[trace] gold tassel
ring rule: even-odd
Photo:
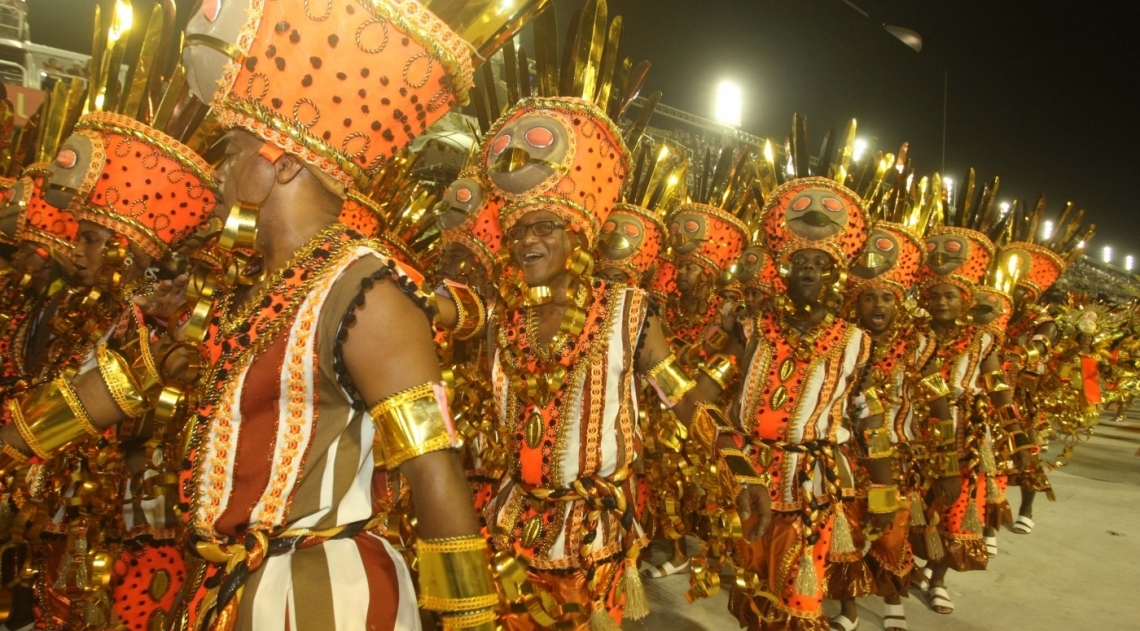
[[[941,518],[936,512],[931,518],[924,535],[927,551],[927,555],[930,561],[940,561],[945,555],[941,539],[936,527]]]
[[[918,526],[925,526],[927,523],[925,517],[925,509],[923,501],[921,497],[918,493],[911,493],[909,497],[910,509],[910,521],[909,525],[913,527]]]
[[[638,571],[636,559],[627,559],[624,579],[626,598],[624,610],[624,617],[633,620],[639,620],[649,615],[649,607],[646,593],[643,582]]]
[[[856,551],[852,536],[851,529],[842,504],[837,504],[835,508],[835,522],[830,552],[838,555],[855,553]]]
[[[979,514],[976,501],[971,497],[967,507],[966,513],[964,517],[962,526],[965,531],[972,534],[981,534],[983,528]]]
[[[1005,500],[1005,496],[996,482],[993,476],[987,476],[986,479],[987,493],[987,497],[986,499],[988,504],[999,504]]]
[[[981,443],[979,451],[981,466],[981,470],[987,474],[992,475],[997,472],[997,467],[995,457],[991,443],[988,439],[984,439]]]
[[[589,624],[591,631],[621,631],[621,627],[617,624],[609,614],[603,604],[595,603],[593,610],[589,619]]]
[[[819,592],[819,581],[814,563],[812,557],[813,546],[805,545],[804,553],[801,557],[798,571],[795,582],[796,593],[802,596],[809,597],[815,597]]]

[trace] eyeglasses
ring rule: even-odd
[[[537,222],[530,224],[517,224],[508,231],[509,238],[515,241],[521,241],[526,235],[528,231],[533,233],[537,237],[544,237],[549,235],[557,229],[563,229],[565,225],[552,220],[546,220]]]

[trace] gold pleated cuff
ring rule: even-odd
[[[982,376],[987,393],[995,393],[1004,391],[1008,391],[1010,387],[1004,371],[1000,370],[997,370],[987,373]]]
[[[865,401],[867,414],[869,416],[883,415],[884,411],[877,388],[866,388],[862,393]]]
[[[714,355],[708,362],[701,365],[700,370],[721,387],[722,390],[728,390],[737,376],[739,372],[729,357],[722,354]]]
[[[467,285],[451,282],[445,282],[445,286],[454,302],[457,313],[457,322],[452,332],[454,339],[465,340],[473,338],[482,331],[486,321],[486,311],[482,301]]]
[[[895,448],[890,439],[890,432],[888,428],[884,427],[864,431],[864,438],[867,450],[866,459],[879,459],[891,457],[895,454]]]
[[[0,440],[0,476],[3,476],[28,463],[30,458],[11,445]]]
[[[671,354],[647,372],[646,377],[655,387],[666,403],[671,407],[677,404],[684,396],[697,385],[684,371],[675,355]]]
[[[950,394],[950,389],[945,379],[941,373],[934,373],[923,378],[917,382],[917,389],[916,398],[919,404],[924,405]]]
[[[755,485],[770,489],[771,483],[771,475],[767,472],[757,472],[746,456],[739,450],[728,448],[721,448],[720,453],[722,464],[728,474],[732,476],[737,483],[742,486],[751,486]]]
[[[930,426],[930,434],[935,445],[953,445],[956,439],[955,428],[955,424],[953,419],[938,419],[932,418],[929,420]]]
[[[8,405],[12,420],[23,439],[38,457],[47,460],[64,448],[73,443],[99,434],[99,430],[93,425],[85,408],[68,382],[62,377],[29,392],[16,399],[9,400]]]
[[[959,476],[961,473],[961,468],[956,451],[948,451],[934,454],[931,459],[931,463],[933,471],[933,476],[937,479]]]
[[[395,469],[409,459],[432,452],[458,447],[460,443],[445,407],[447,402],[438,400],[433,383],[426,383],[392,395],[371,408],[370,412],[382,445],[385,464],[389,469]]]
[[[873,514],[883,514],[896,512],[900,506],[898,486],[875,486],[873,485],[868,488],[868,511]]]
[[[485,623],[482,611],[496,607],[500,601],[494,585],[489,562],[487,541],[479,535],[435,540],[420,540],[416,545],[417,564],[420,577],[420,592],[419,605],[424,609],[452,614],[454,628],[467,628]],[[470,624],[457,624],[465,618],[471,618]]]
[[[96,350],[96,356],[98,367],[107,388],[116,404],[128,418],[138,418],[146,412],[148,405],[142,389],[125,359],[119,354],[102,344]]]

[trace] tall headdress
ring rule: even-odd
[[[798,115],[793,116],[793,131],[787,142],[788,164],[786,169],[776,165],[774,152],[770,142],[766,144],[760,159],[757,179],[765,201],[763,211],[763,230],[776,266],[783,266],[794,251],[805,249],[818,249],[828,252],[842,269],[846,269],[862,248],[867,236],[863,198],[878,191],[886,175],[885,170],[876,170],[870,159],[859,163],[854,162],[856,121],[851,121],[840,138],[831,130],[827,133],[814,171],[811,165],[811,156],[808,144],[806,119]]]
[[[632,169],[628,146],[636,146],[660,97],[655,94],[631,128],[624,132],[615,124],[638,94],[650,66],[646,61],[634,67],[629,59],[620,60],[618,51],[622,26],[621,17],[608,21],[606,0],[589,0],[571,24],[562,57],[557,52],[558,33],[553,10],[545,11],[535,22],[535,53],[536,81],[532,84],[525,50],[514,51],[504,47],[509,110],[489,128],[481,161],[489,180],[507,202],[500,215],[503,228],[508,231],[520,217],[535,210],[548,210],[563,218],[583,237],[587,251],[593,251],[602,225],[619,199],[626,178]],[[493,89],[487,92],[491,116],[498,115],[498,101]],[[484,101],[475,100],[481,122],[489,120]],[[495,84],[489,68],[485,69],[489,85]]]
[[[634,171],[620,201],[602,226],[600,242],[596,251],[598,269],[616,268],[624,272],[631,283],[640,285],[645,280],[644,276],[652,270],[666,247],[667,230],[664,220],[683,198],[688,167],[688,157],[682,148],[667,141],[654,148],[645,140],[639,149]]]
[[[1023,276],[1029,271],[1032,263],[1025,251],[1017,247],[999,247],[998,253],[991,262],[983,283],[978,286],[974,296],[974,305],[971,309],[971,313],[977,322],[987,327],[1000,338],[1004,338],[1007,326],[1013,312],[1013,292]]]
[[[1068,266],[1081,255],[1095,234],[1095,225],[1083,225],[1085,210],[1076,210],[1071,202],[1067,204],[1054,224],[1051,234],[1043,234],[1042,229],[1045,211],[1045,197],[1041,196],[1031,211],[1027,210],[1022,203],[1015,204],[1011,241],[1007,249],[1023,252],[1030,262],[1030,269],[1019,279],[1019,285],[1029,290],[1034,301],[1051,287]]]
[[[942,204],[946,209],[945,213],[936,211],[926,242],[926,257],[920,280],[924,286],[946,283],[957,286],[969,295],[984,278],[995,251],[994,242],[1009,225],[1010,216],[1002,211],[996,201],[1001,179],[995,177],[991,183],[977,190],[975,170],[971,169],[955,205]],[[946,196],[941,177],[936,174],[931,180],[931,192],[940,201]]]
[[[499,220],[499,213],[503,205],[503,200],[487,182],[481,169],[476,166],[472,166],[460,172],[460,177],[447,188],[444,194],[444,203],[447,209],[440,218],[441,241],[443,245],[453,242],[461,244],[471,251],[489,274],[495,270],[504,235]]]
[[[695,187],[690,192],[690,199],[675,210],[669,220],[675,263],[695,262],[716,279],[727,272],[740,255],[749,240],[748,220],[758,212],[759,207],[752,186],[755,175],[754,161],[749,147],[743,146],[734,151],[725,148],[715,158],[711,151],[704,156],[703,168],[695,179]]]

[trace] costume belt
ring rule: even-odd
[[[212,564],[224,566],[220,572],[209,580],[212,584],[202,602],[195,629],[210,629],[214,631],[228,631],[234,627],[244,586],[252,574],[261,567],[266,558],[278,556],[333,540],[351,538],[362,532],[376,528],[386,521],[388,514],[382,513],[370,518],[323,530],[291,529],[271,537],[263,531],[251,531],[246,534],[243,543],[224,544],[201,539],[197,534],[191,534],[189,548],[192,554]]]

